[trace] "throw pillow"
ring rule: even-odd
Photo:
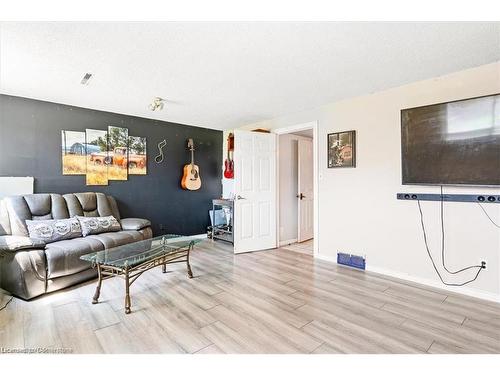
[[[26,220],[26,225],[28,229],[29,237],[36,240],[41,240],[47,243],[69,239],[80,237],[83,235],[79,221],[75,218],[71,218],[69,219],[36,220]]]
[[[113,216],[99,217],[90,217],[76,216],[80,223],[82,229],[82,233],[84,237],[88,235],[109,232],[121,231],[121,226],[119,222]]]

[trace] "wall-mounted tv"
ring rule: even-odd
[[[449,185],[469,185],[500,186],[500,94],[401,110],[402,156],[402,184]]]

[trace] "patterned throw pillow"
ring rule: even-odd
[[[112,216],[100,217],[90,217],[76,216],[76,217],[80,223],[82,229],[82,233],[84,237],[91,234],[95,234],[107,232],[113,232],[121,230],[121,226],[119,222]]]
[[[82,233],[81,227],[79,221],[75,218],[68,219],[40,220],[26,220],[26,225],[31,239],[42,240],[46,243],[81,237]]]

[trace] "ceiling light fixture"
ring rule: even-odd
[[[89,81],[93,76],[93,74],[91,73],[85,73],[85,74],[82,79],[80,83],[83,85],[87,85]]]
[[[164,107],[164,105],[165,99],[159,97],[155,97],[153,100],[153,102],[149,105],[149,109],[152,111],[161,111]]]

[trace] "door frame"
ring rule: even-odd
[[[319,252],[319,175],[318,150],[319,152],[318,122],[317,120],[309,122],[275,129],[272,131],[277,134],[276,141],[277,158],[276,163],[276,183],[277,188],[276,192],[277,200],[276,215],[277,247],[279,247],[280,239],[279,221],[280,199],[279,195],[280,190],[279,181],[279,136],[285,134],[293,133],[299,131],[311,129],[313,130],[313,187],[314,193],[313,216],[313,253],[314,257],[318,257]]]

